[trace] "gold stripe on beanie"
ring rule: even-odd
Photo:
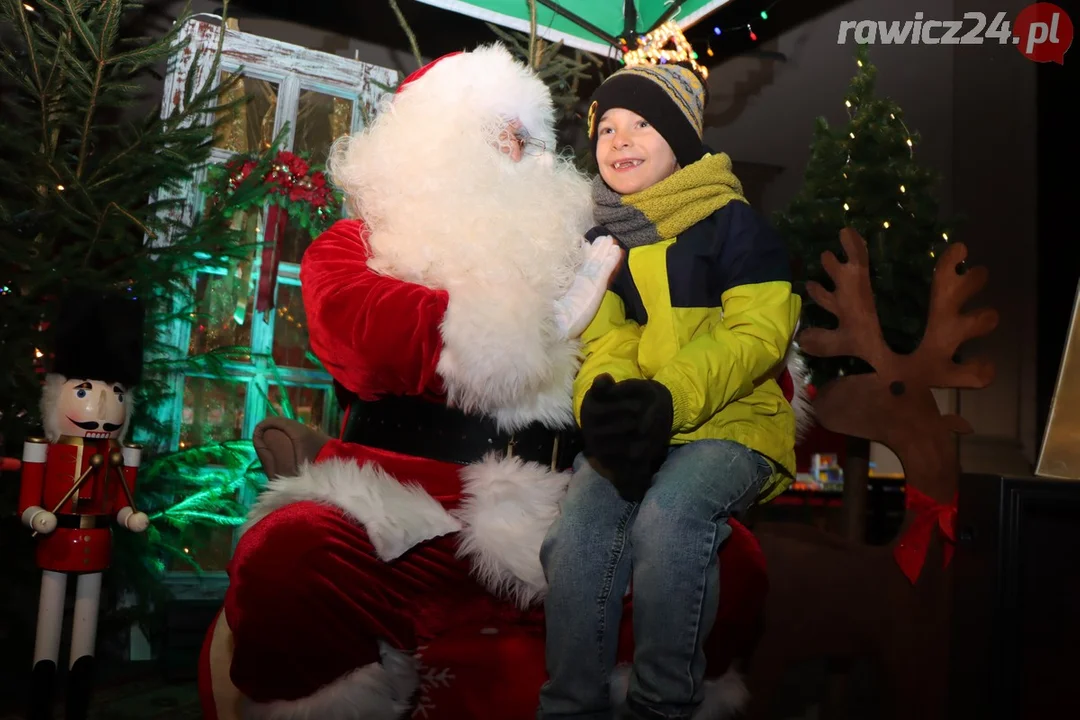
[[[658,85],[680,110],[700,137],[703,132],[704,96],[700,81],[691,70],[677,65],[665,66],[640,65],[623,68],[615,74],[637,75],[647,79]]]

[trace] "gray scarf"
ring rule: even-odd
[[[662,240],[655,225],[651,223],[642,211],[623,202],[622,196],[614,191],[597,175],[594,179],[592,187],[594,206],[594,218],[597,224],[603,226],[628,249],[655,243]]]

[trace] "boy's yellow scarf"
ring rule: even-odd
[[[726,153],[710,155],[676,172],[664,180],[640,192],[623,196],[613,191],[598,175],[595,179],[593,189],[595,222],[604,227],[628,248],[674,238],[734,200],[745,202],[741,184],[732,171],[732,161]]]

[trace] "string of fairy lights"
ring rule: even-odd
[[[889,113],[890,120],[898,122],[904,133],[906,143],[910,158],[914,159],[914,143],[911,132],[902,119],[897,117],[895,113]],[[845,99],[845,108],[850,120],[854,120],[856,109],[850,99]],[[851,206],[849,202],[844,202],[843,207],[845,212],[851,212]],[[906,194],[907,190],[904,184],[899,184],[900,195]],[[890,227],[889,220],[884,220],[881,226],[887,231]],[[945,242],[949,241],[948,232],[942,232],[942,238]],[[863,68],[863,62],[860,58],[855,60],[859,68]],[[854,141],[857,135],[853,132],[849,132],[849,138]],[[896,204],[902,211],[906,210],[898,199]],[[850,165],[851,160],[850,153],[846,159],[846,164]],[[932,249],[929,253],[931,258],[935,258],[935,253]],[[911,217],[915,219],[915,213],[908,211]],[[848,178],[846,170],[843,174],[844,179]]]
[[[628,66],[647,64],[685,63],[690,65],[704,77],[708,77],[708,68],[698,63],[699,54],[673,19],[666,22],[647,33],[630,39],[621,38],[619,50],[623,53],[619,61]],[[715,54],[712,45],[714,40],[745,32],[752,42],[757,42],[758,36],[753,27],[754,22],[748,22],[722,27],[718,24],[713,25],[709,38],[706,42],[706,53],[710,58]],[[775,0],[757,14],[761,22],[768,21],[770,12],[780,0]]]

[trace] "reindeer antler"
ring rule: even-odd
[[[970,339],[986,335],[995,330],[1000,317],[996,310],[984,308],[967,313],[962,312],[963,305],[984,287],[988,278],[988,270],[981,266],[969,269],[962,274],[958,270],[967,256],[967,247],[961,243],[954,243],[948,247],[936,264],[932,284],[928,323],[922,341],[911,357],[911,362],[919,366],[922,378],[929,386],[941,388],[984,388],[992,382],[994,375],[994,366],[985,360],[973,360],[962,364],[954,363],[953,358],[960,345]]]
[[[799,344],[806,353],[820,357],[854,356],[866,361],[879,373],[884,373],[887,365],[895,356],[885,342],[876,310],[869,269],[869,256],[865,240],[852,227],[840,230],[840,241],[849,261],[842,264],[831,250],[821,255],[822,266],[835,283],[835,291],[829,292],[817,282],[809,281],[805,289],[814,301],[837,317],[839,324],[837,329],[810,328],[800,333]]]

